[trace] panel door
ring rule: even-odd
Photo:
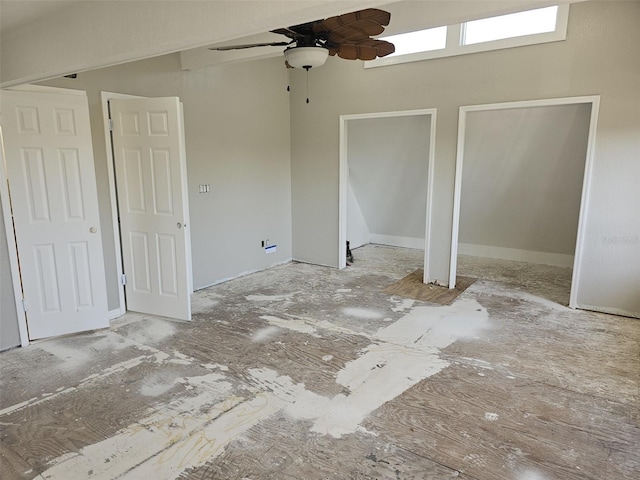
[[[188,221],[188,208],[186,184],[186,163],[182,125],[181,106],[178,97],[110,100],[110,108],[113,127],[112,132],[124,269],[126,277],[125,293],[128,310],[187,320],[191,319],[189,268]]]
[[[109,326],[101,235],[99,231],[99,213],[87,98],[85,94],[40,93],[16,91],[2,91],[2,128],[9,187],[12,206],[29,336],[31,340]]]

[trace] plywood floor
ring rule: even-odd
[[[459,274],[481,277],[447,307],[385,294],[384,289],[422,266],[422,252],[369,245],[354,251],[355,265],[341,270],[291,263],[195,293],[193,303],[195,314],[191,324],[128,313],[106,330],[54,339],[0,354],[0,460],[0,479],[308,479],[595,479],[640,479],[640,320],[572,310],[561,305],[564,287],[552,288],[562,272],[540,268],[538,274],[525,265],[461,262]]]
[[[383,290],[383,293],[424,302],[434,303],[440,305],[449,305],[477,279],[468,277],[457,275],[455,288],[451,289],[447,287],[423,283],[424,273],[423,269],[418,269],[400,280],[392,284]]]

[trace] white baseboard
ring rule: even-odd
[[[458,243],[458,254],[470,255],[471,256],[492,258],[517,261],[540,264],[567,267],[572,267],[574,262],[574,255],[569,255],[516,249],[464,243]]]
[[[400,236],[385,235],[370,233],[370,238],[369,236],[370,243],[416,249],[424,250],[425,246],[425,238],[406,237]]]
[[[640,318],[640,312],[632,312],[627,310],[611,307],[604,307],[594,306],[586,304],[577,304],[576,308],[584,310],[592,311],[621,316],[633,318]]]
[[[200,286],[194,287],[194,292],[230,281],[239,278],[255,273],[270,269],[271,268],[289,263],[296,260],[289,258],[282,261],[276,262],[268,266],[257,269],[242,272],[234,276],[221,279],[217,280],[212,283]]]

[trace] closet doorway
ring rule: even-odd
[[[424,249],[424,280],[429,282],[428,263],[430,236],[431,204],[435,142],[436,109],[417,110],[341,116],[340,173],[339,267],[343,269],[346,265],[346,241],[350,242],[352,248],[371,243],[418,249]]]
[[[576,309],[584,225],[584,209],[588,195],[599,102],[599,97],[592,96],[460,107],[449,286],[455,286],[459,254],[492,259],[567,268],[570,293],[562,302]]]

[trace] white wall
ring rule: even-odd
[[[640,177],[640,88],[640,2],[596,1],[571,4],[567,41],[364,70],[360,63],[330,58],[326,65],[309,73],[312,103],[304,104],[304,90],[294,88],[292,95],[292,174],[294,259],[337,266],[338,246],[339,115],[424,108],[438,108],[433,200],[432,250],[429,258],[431,275],[440,280],[448,278],[450,253],[458,110],[460,106],[511,101],[599,94],[601,99],[592,183],[589,192],[583,265],[579,275],[580,285],[578,303],[640,315],[640,218],[637,214],[640,196],[637,184]],[[305,73],[295,71],[291,73],[293,86],[304,85]]]
[[[365,219],[350,182],[348,182],[347,191],[347,239],[350,243],[350,248],[354,249],[370,243],[370,233]]]
[[[18,321],[15,304],[15,300],[10,267],[8,250],[2,205],[0,199],[0,351],[20,344]]]
[[[459,241],[469,248],[480,245],[485,246],[505,248],[531,252],[560,254],[567,257],[571,266],[575,248],[591,112],[590,104],[571,105],[468,112],[466,117],[465,140],[461,197]]]
[[[100,90],[144,96],[179,96],[184,105],[188,184],[190,208],[194,287],[200,288],[252,271],[262,269],[291,259],[291,222],[289,100],[286,90],[287,73],[280,59],[275,59],[190,71],[181,71],[177,53],[124,65],[82,73],[75,79],[61,79],[44,82],[49,85],[87,90],[91,115],[92,131],[101,209],[101,219],[109,285],[109,309],[118,308],[115,256],[107,180],[107,170]],[[266,255],[260,243],[265,238],[277,245],[277,253]],[[209,184],[212,190],[206,194],[199,194],[199,184]]]
[[[377,243],[424,248],[430,127],[431,118],[428,114],[347,120],[347,158],[350,183],[367,225],[372,243]]]

